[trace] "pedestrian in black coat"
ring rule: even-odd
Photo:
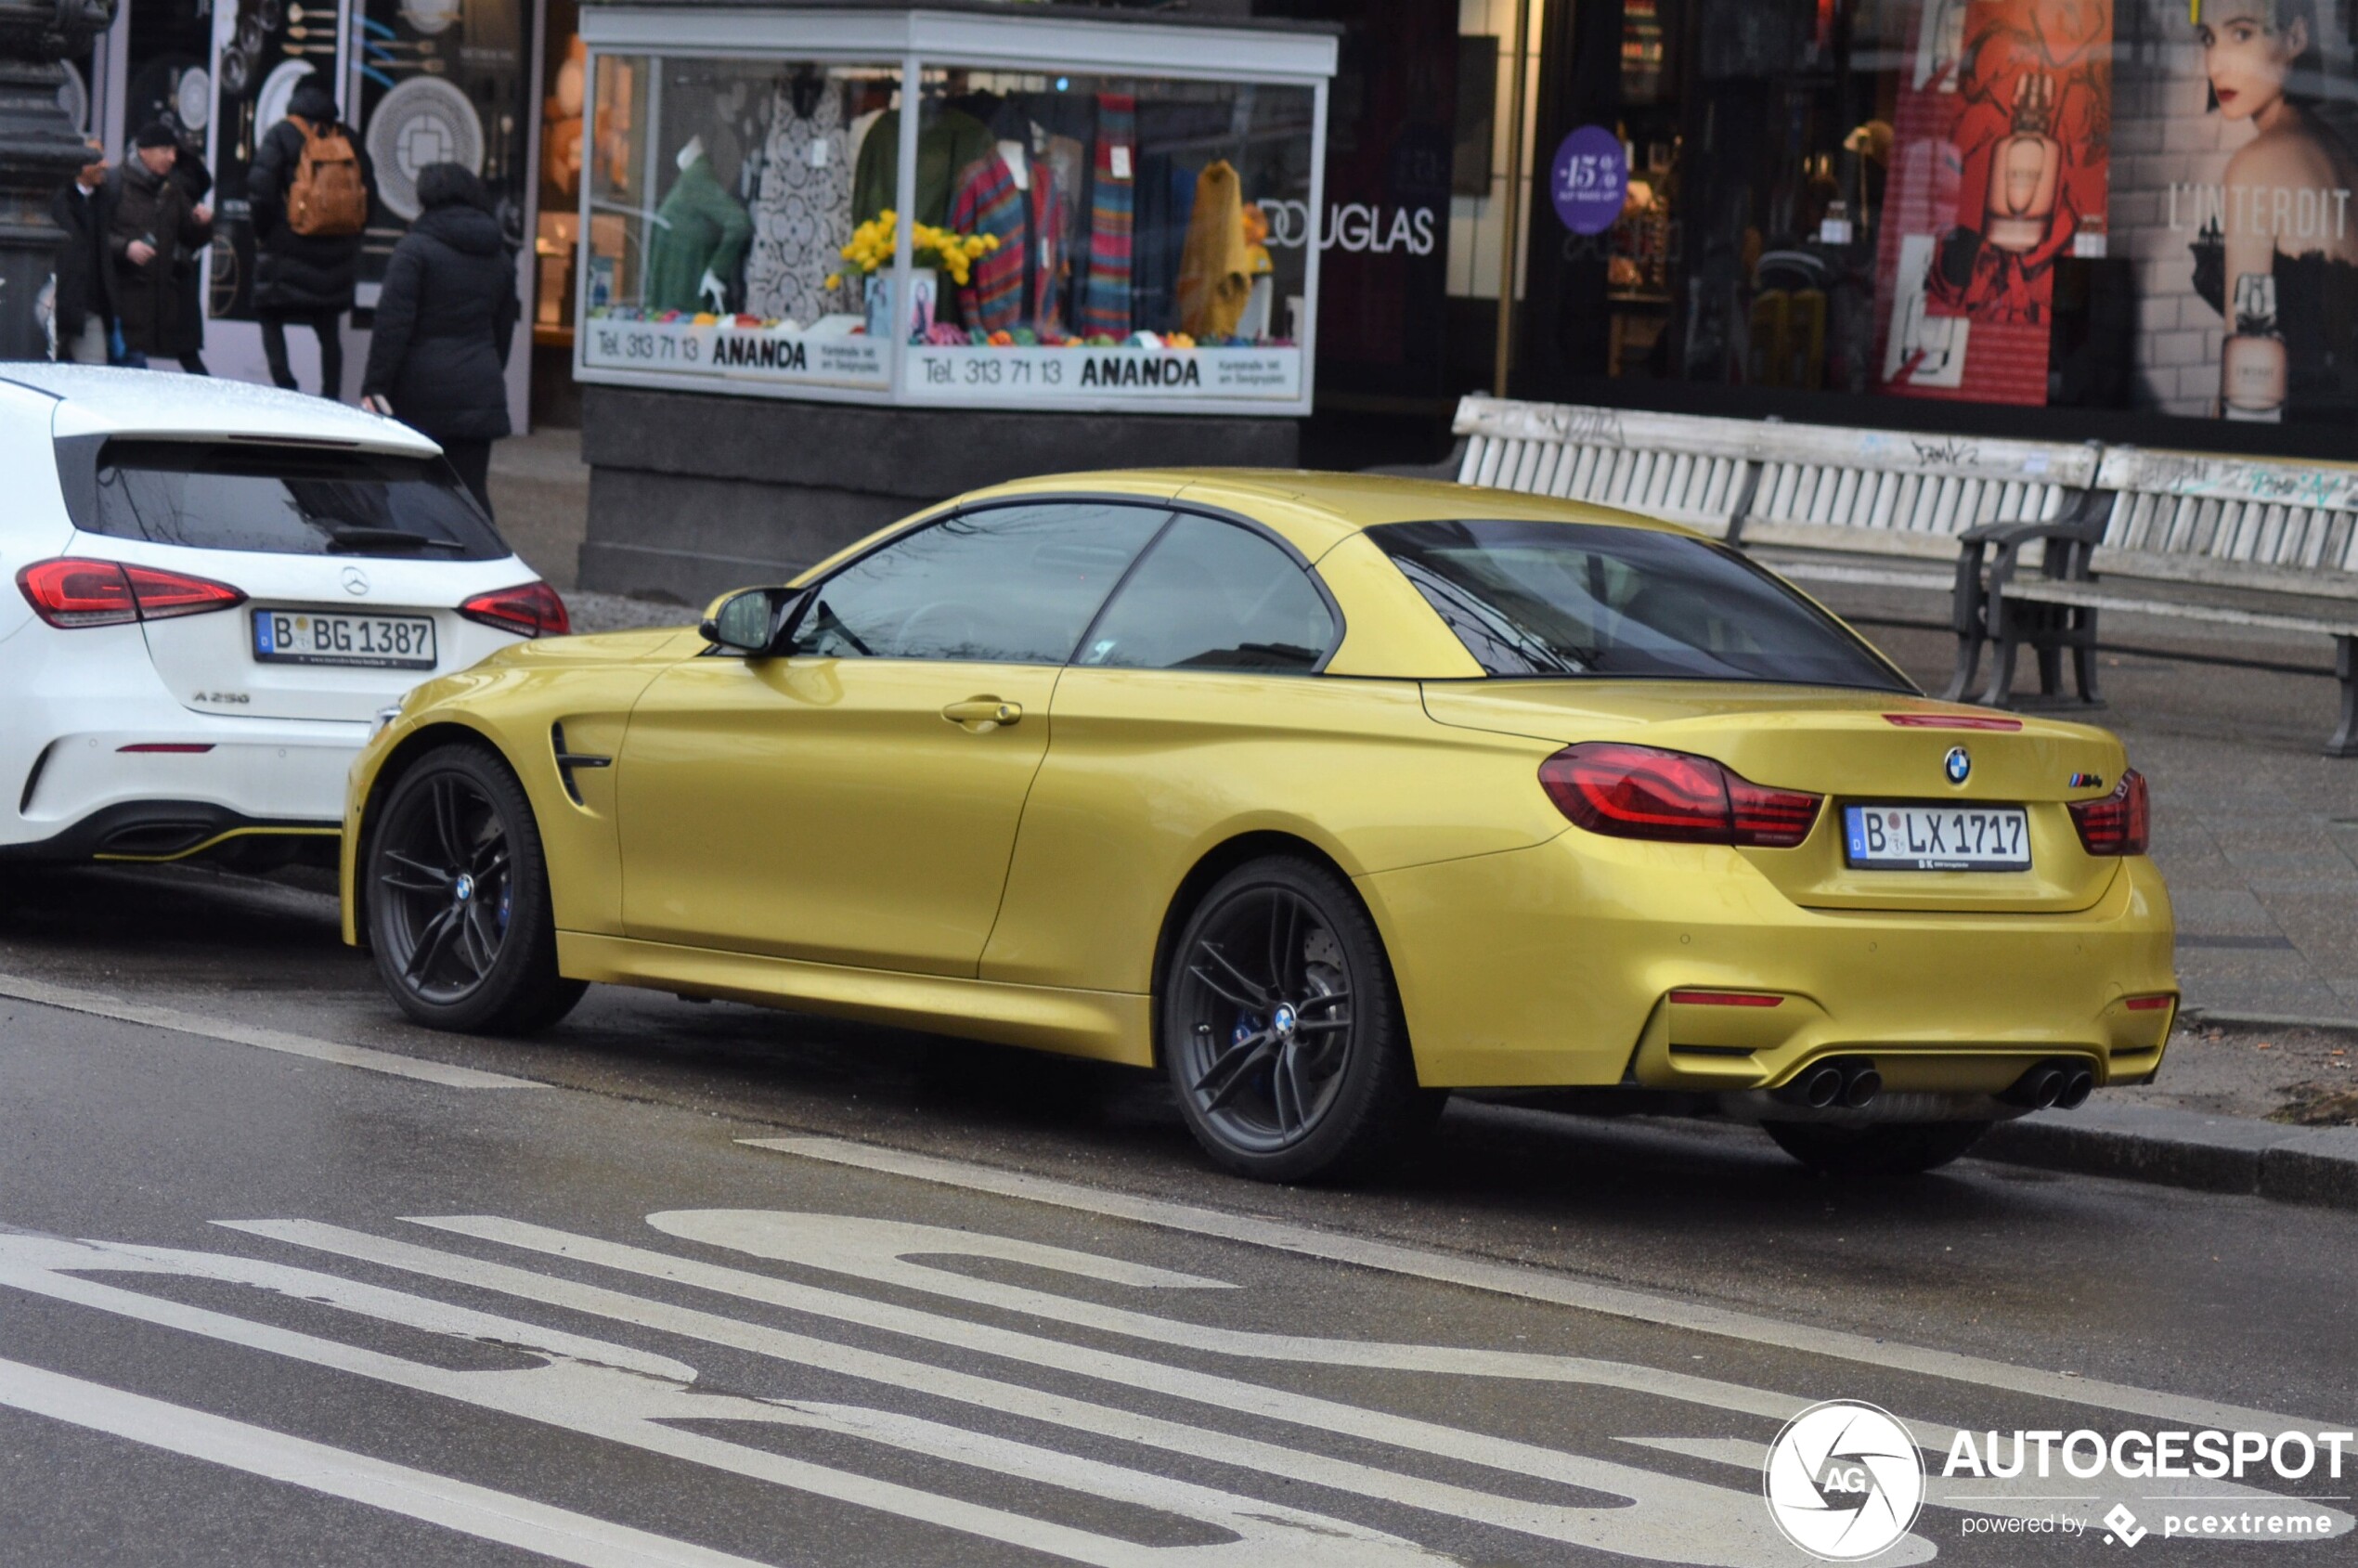
[[[439,162],[420,170],[415,187],[423,210],[391,254],[375,310],[370,349],[362,385],[363,406],[399,419],[434,439],[488,513],[487,469],[492,442],[511,433],[504,370],[519,313],[515,261],[479,179],[461,165]]]
[[[124,347],[135,363],[145,364],[147,356],[166,354],[175,337],[179,295],[174,270],[178,256],[210,240],[212,210],[191,202],[172,175],[179,146],[170,128],[153,123],[137,133],[135,155],[111,175],[103,199],[112,292]]]
[[[285,335],[289,322],[310,326],[319,341],[324,396],[342,397],[342,317],[353,308],[364,236],[300,235],[287,225],[287,197],[299,171],[306,140],[297,120],[309,123],[316,135],[332,129],[342,133],[354,150],[372,213],[378,201],[374,170],[358,132],[340,122],[335,98],[317,73],[303,80],[291,97],[288,114],[262,135],[248,171],[248,194],[257,250],[253,306],[262,330],[266,359],[276,385],[293,390],[297,384],[288,362]]]
[[[53,222],[67,235],[55,262],[54,327],[58,360],[102,364],[109,362],[115,314],[111,292],[112,270],[106,247],[104,195],[108,171],[99,146],[91,142],[91,162],[53,196],[50,212]]]
[[[201,253],[192,250],[178,255],[174,267],[177,300],[171,337],[162,348],[176,358],[184,371],[194,374],[210,374],[201,354],[204,344]],[[180,133],[171,177],[180,186],[192,208],[202,203],[213,188],[214,177],[193,143],[198,141],[168,112],[162,122]]]

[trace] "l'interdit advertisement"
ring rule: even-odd
[[[2348,0],[1920,0],[1893,110],[1887,217],[1877,246],[1877,391],[1900,396],[2039,405],[2057,400],[2056,287],[2067,266],[2089,263],[2082,285],[2122,305],[2117,337],[2131,359],[2127,401],[2153,412],[2237,421],[2349,423],[2358,409],[2358,57]]]

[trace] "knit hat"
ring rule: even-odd
[[[159,120],[143,126],[136,135],[135,145],[141,149],[159,148],[178,148],[178,139],[173,128]]]

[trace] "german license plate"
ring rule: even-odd
[[[359,667],[431,669],[436,664],[435,628],[430,617],[259,608],[252,612],[253,655],[257,661]]]
[[[2025,810],[2008,807],[1866,805],[1844,808],[1847,863],[1853,868],[1903,871],[2018,871],[2030,869]]]

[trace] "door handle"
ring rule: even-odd
[[[1020,705],[986,695],[950,704],[942,709],[943,718],[978,733],[1018,722],[1023,711]]]

